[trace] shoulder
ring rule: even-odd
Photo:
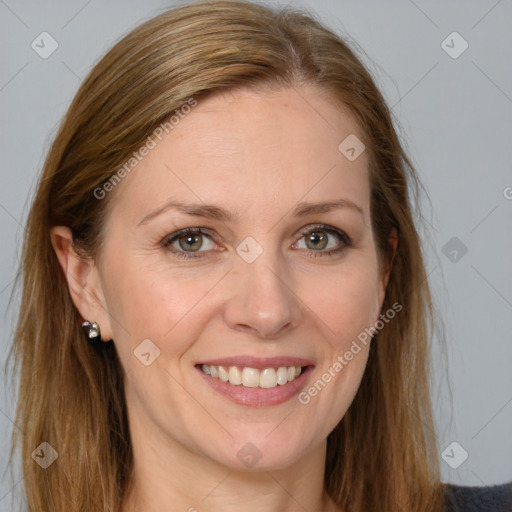
[[[461,486],[453,484],[445,484],[445,493],[447,501],[447,505],[446,512],[512,512],[512,482],[485,487]]]

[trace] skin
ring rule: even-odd
[[[67,277],[72,299],[84,319],[98,322],[104,340],[113,339],[126,373],[125,386],[134,457],[134,481],[122,510],[167,511],[188,511],[339,511],[323,491],[326,438],[347,411],[361,382],[369,350],[369,343],[305,406],[295,397],[282,404],[265,407],[238,406],[208,386],[193,365],[206,359],[234,355],[274,356],[289,355],[313,360],[315,367],[308,382],[312,384],[346,352],[359,334],[378,320],[389,276],[387,266],[380,272],[371,225],[367,151],[351,162],[337,148],[350,133],[363,138],[356,121],[318,88],[306,86],[265,92],[240,91],[199,100],[197,106],[160,142],[113,191],[113,206],[106,225],[106,241],[99,261],[80,260],[72,250],[70,231],[63,226],[52,228],[52,242]],[[236,223],[192,216],[170,209],[139,226],[141,219],[170,200],[215,204],[240,215]],[[160,243],[168,236],[186,227],[211,229],[215,236],[203,235],[200,259],[180,259]],[[336,255],[313,256],[345,244],[335,233],[328,234],[328,248],[306,245],[307,237],[299,231],[317,222],[345,232],[353,241]],[[348,207],[298,218],[291,214],[298,201],[324,202],[342,198],[357,203],[363,213]],[[250,235],[264,250],[250,265],[236,253],[236,247]],[[147,367],[133,354],[134,349],[147,338],[160,349],[160,355]],[[261,459],[249,469],[236,454],[249,441],[261,452]],[[187,254],[184,239],[180,252]],[[179,252],[179,240],[171,246]],[[389,241],[396,249],[396,238]]]

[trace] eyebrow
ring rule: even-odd
[[[186,203],[176,200],[171,200],[161,207],[147,214],[138,224],[138,226],[145,224],[154,218],[160,215],[170,209],[174,209],[182,213],[193,216],[207,218],[221,221],[234,223],[239,219],[239,215],[217,205],[201,203]],[[357,212],[365,219],[365,214],[363,209],[355,203],[346,199],[339,199],[334,201],[311,203],[313,202],[302,202],[297,204],[292,213],[294,217],[304,217],[308,215],[320,213],[326,213],[338,209],[347,208]]]

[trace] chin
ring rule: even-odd
[[[252,435],[248,432],[247,436],[238,436],[233,442],[223,447],[221,452],[206,454],[217,462],[233,470],[245,472],[274,471],[287,469],[307,454],[309,450],[302,439],[296,442],[291,436],[287,436],[284,432],[280,435],[272,434],[272,429],[266,429],[264,434]]]

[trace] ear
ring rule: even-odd
[[[386,288],[388,283],[395,256],[397,251],[398,243],[398,237],[397,228],[393,227],[388,238],[388,244],[390,247],[390,254],[388,259],[386,268],[383,277],[384,281],[384,285]]]
[[[112,332],[110,320],[97,266],[91,258],[84,258],[77,254],[73,245],[73,236],[70,228],[63,226],[54,226],[50,233],[51,242],[64,273],[72,301],[83,319],[92,322],[97,322],[99,326],[102,340],[108,341],[112,339]]]
[[[384,267],[382,271],[381,280],[381,285],[379,288],[379,312],[382,307],[384,301],[385,293],[390,276],[399,241],[398,236],[397,229],[393,227],[388,237],[388,243],[390,247],[389,255],[384,263]]]

